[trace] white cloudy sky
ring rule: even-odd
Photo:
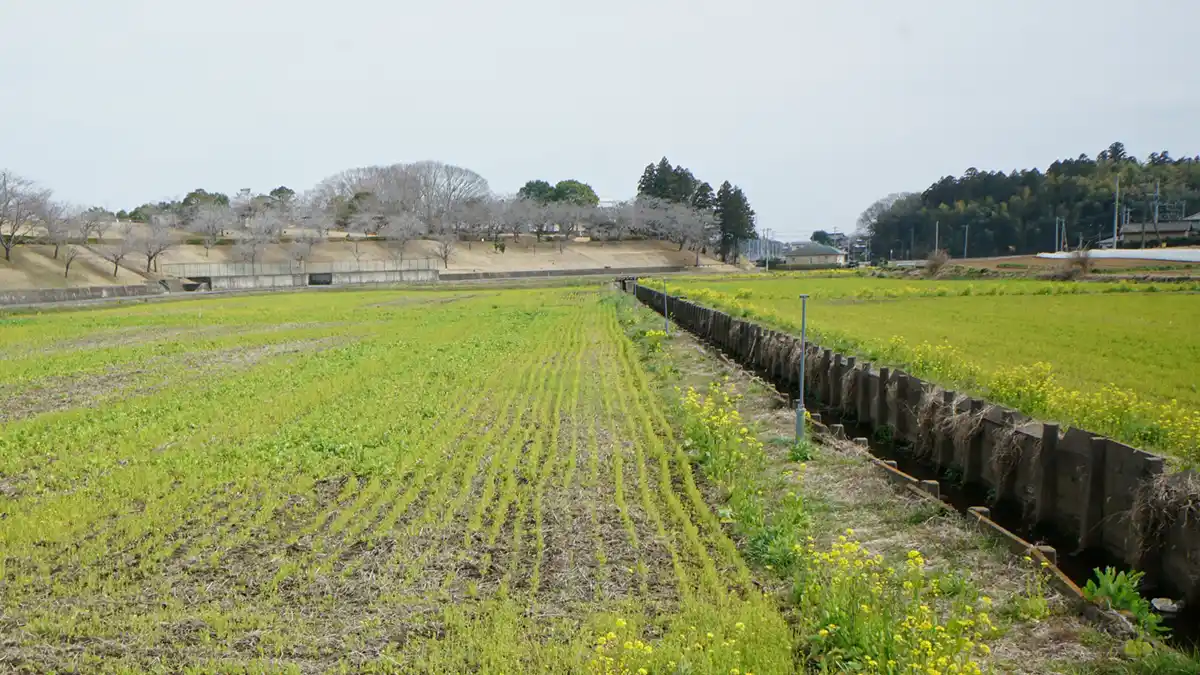
[[[205,0],[0,0],[0,165],[52,186],[64,200],[119,208],[183,194],[195,187],[231,192],[245,186],[264,191],[282,183],[302,190],[337,170],[362,165],[435,158],[477,170],[500,192],[514,191],[529,178],[584,180],[605,197],[629,197],[644,165],[665,155],[716,185],[726,179],[743,186],[759,215],[759,226],[797,237],[818,229],[851,229],[859,211],[885,192],[921,189],[937,178],[973,167],[993,169],[1040,166],[1121,140],[1138,156],[1166,148],[1176,155],[1200,154],[1200,3],[1195,0],[944,0],[609,0],[595,4],[550,0]]]

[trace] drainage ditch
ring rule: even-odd
[[[987,505],[990,519],[1033,545],[1049,546],[1056,549],[1056,566],[1081,589],[1094,575],[1095,570],[1111,567],[1119,571],[1129,571],[1129,566],[1105,550],[1094,547],[1072,552],[1072,538],[1047,525],[1029,526],[1024,507],[1010,499],[996,500],[994,491],[976,483],[964,483],[960,474],[953,471],[939,471],[932,463],[916,458],[907,444],[892,441],[873,433],[869,426],[858,423],[854,418],[845,416],[840,410],[824,406],[812,397],[807,397],[805,404],[808,409],[817,413],[823,423],[841,425],[849,438],[866,438],[869,453],[880,460],[895,462],[896,468],[920,481],[935,481],[939,483],[939,499],[965,516],[972,507]],[[1185,606],[1183,611],[1173,614],[1163,614],[1163,625],[1171,632],[1165,641],[1177,647],[1189,649],[1200,648],[1200,610]],[[1154,584],[1144,584],[1141,590],[1145,597],[1156,597],[1165,590]],[[776,386],[776,390],[788,397],[794,407],[794,395]]]
[[[1147,571],[1141,590],[1145,597],[1196,595],[1200,592],[1200,574],[1191,578],[1193,533],[1188,522],[1174,523],[1153,541],[1136,537],[1136,492],[1163,472],[1163,459],[1073,427],[1060,435],[1058,425],[1040,423],[1012,411],[939,389],[906,374],[855,363],[855,359],[811,346],[805,353],[796,338],[682,299],[671,298],[671,319],[792,398],[798,386],[799,361],[806,361],[808,406],[831,424],[842,424],[851,438],[866,438],[869,453],[919,481],[935,481],[938,499],[971,518],[984,505],[988,521],[1031,544],[1054,547],[1055,567],[1077,587],[1086,584],[1097,568]],[[1163,613],[1164,625],[1172,631],[1168,642],[1183,647],[1200,647],[1200,602],[1193,602],[1174,614]],[[662,294],[628,280],[620,285],[658,313],[663,313]],[[930,422],[939,413],[943,421],[970,420],[965,434],[947,431]]]

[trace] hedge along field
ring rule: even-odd
[[[748,567],[700,494],[689,460],[609,298],[585,289],[531,291],[306,293],[189,301],[62,313],[0,315],[0,392],[7,403],[0,425],[0,565],[5,667],[36,670],[236,671],[514,672],[790,672],[793,667],[791,632],[772,600],[757,590]]]
[[[1200,297],[1195,284],[1066,283],[1022,280],[932,281],[862,277],[845,274],[833,279],[790,274],[781,278],[725,280],[698,278],[673,281],[671,289],[698,301],[797,333],[800,327],[800,293],[809,293],[809,327],[814,340],[829,348],[858,354],[878,363],[901,366],[920,377],[973,392],[1040,418],[1058,420],[1192,461],[1200,460],[1200,333]]]

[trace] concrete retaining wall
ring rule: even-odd
[[[156,283],[121,286],[101,286],[55,289],[0,290],[0,306],[78,301],[122,297],[135,297],[162,294],[166,290]]]
[[[434,282],[439,281],[439,274],[437,270],[429,269],[414,269],[410,270],[395,270],[372,272],[368,271],[337,273],[332,273],[332,281],[333,285],[346,284]]]
[[[304,287],[309,285],[309,274],[258,274],[220,277],[211,277],[210,290],[238,290],[295,287]],[[415,269],[404,270],[337,272],[331,274],[333,285],[393,283],[436,282],[439,276],[437,270]]]
[[[1183,473],[1167,478],[1183,492],[1153,505],[1153,509],[1134,508],[1140,494],[1162,499],[1170,493],[1148,487],[1164,470],[1164,458],[1087,431],[1033,420],[1019,412],[946,390],[902,372],[865,363],[810,343],[802,355],[799,338],[673,296],[668,303],[670,317],[679,325],[722,349],[743,365],[764,374],[784,391],[798,392],[800,358],[805,359],[807,393],[821,406],[836,408],[844,417],[876,430],[885,429],[913,455],[942,470],[957,472],[965,483],[985,487],[997,502],[1019,507],[1021,520],[1028,526],[1054,529],[1060,542],[1074,542],[1076,552],[1098,548],[1146,573],[1148,581],[1193,603],[1200,599],[1200,506],[1200,494],[1187,493],[1186,486],[1195,474]],[[664,311],[662,292],[636,284],[637,298],[660,314]],[[620,280],[625,291],[634,292],[635,280]]]
[[[561,269],[549,270],[530,270],[487,272],[442,272],[438,277],[444,281],[452,281],[494,279],[578,276],[593,275],[615,275],[655,274],[683,272],[694,269],[694,267],[678,266],[676,267],[648,267],[614,268]]]
[[[312,262],[303,263],[296,261],[281,263],[165,263],[160,267],[164,273],[183,278],[208,278],[242,276],[276,276],[300,274],[338,273],[353,272],[397,272],[403,270],[432,270],[440,266],[441,262],[433,258],[409,258],[401,261],[390,260],[384,261],[368,260],[360,261]]]
[[[210,290],[240,290],[266,288],[293,287],[307,286],[307,275],[296,274],[278,275],[264,275],[254,275],[215,277],[211,278]]]

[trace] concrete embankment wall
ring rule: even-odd
[[[54,289],[34,289],[0,290],[0,306],[66,302],[126,297],[137,297],[162,294],[166,290],[156,283],[122,286],[100,286]]]
[[[1057,546],[1067,554],[1098,548],[1146,574],[1148,580],[1166,592],[1200,602],[1200,495],[1191,488],[1197,477],[1189,471],[1165,476],[1163,458],[1086,430],[1037,421],[1008,408],[943,389],[898,370],[874,366],[810,343],[803,354],[799,338],[673,296],[668,303],[669,316],[679,325],[719,347],[744,366],[763,374],[784,391],[798,392],[801,358],[805,365],[806,393],[819,405],[902,442],[912,455],[941,470],[957,473],[965,483],[987,488],[993,503],[1018,507],[1024,525],[1055,532]],[[636,298],[662,314],[663,293],[638,284]],[[627,292],[635,290],[633,280],[620,282]]]
[[[439,281],[439,271],[432,269],[414,269],[410,270],[372,271],[348,272],[336,272],[332,274],[332,285],[353,284],[434,282]]]
[[[550,270],[528,270],[485,272],[442,272],[439,277],[442,281],[457,281],[491,279],[559,277],[598,275],[623,275],[677,273],[696,269],[693,267],[677,266],[679,267],[653,267],[607,268],[560,269]]]
[[[217,277],[211,278],[210,290],[237,290],[267,288],[296,287],[307,285],[307,275],[296,274],[278,275],[259,274],[239,276]]]
[[[438,281],[438,271],[429,269],[404,269],[406,270],[364,271],[300,274],[261,274],[211,277],[208,282],[210,290],[241,290],[298,287],[313,285],[342,285],[363,284],[433,282]],[[315,277],[323,277],[316,281]]]

